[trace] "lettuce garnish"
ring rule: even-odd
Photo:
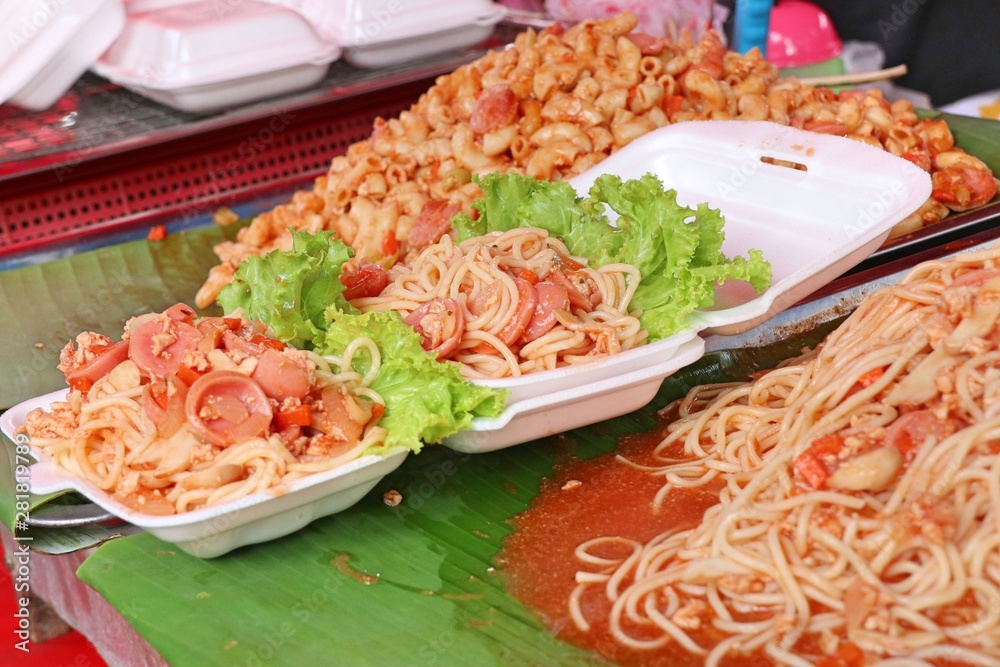
[[[452,433],[469,428],[474,417],[496,417],[505,407],[506,392],[475,385],[462,378],[457,364],[441,362],[421,348],[421,337],[394,312],[376,312],[362,314],[345,300],[339,277],[342,265],[353,256],[353,251],[330,232],[320,232],[314,236],[304,232],[296,232],[291,251],[274,251],[262,256],[249,258],[241,264],[232,282],[220,292],[218,300],[227,314],[241,307],[245,316],[266,323],[277,338],[297,347],[314,350],[320,354],[341,354],[350,342],[362,335],[372,338],[381,352],[381,368],[371,387],[383,397],[387,409],[379,424],[387,429],[386,449],[401,445],[418,452],[423,443],[437,443]],[[360,353],[354,358],[355,369],[364,374],[372,360]]]
[[[715,283],[730,280],[747,280],[759,293],[771,284],[771,267],[758,250],[750,250],[747,257],[727,258],[722,252],[724,218],[704,203],[694,209],[677,204],[677,191],[667,190],[652,173],[626,182],[614,175],[600,175],[585,198],[578,197],[568,182],[543,182],[523,175],[491,173],[477,179],[484,196],[472,204],[479,216],[475,220],[463,213],[452,219],[461,239],[522,226],[540,227],[563,239],[572,254],[586,258],[593,267],[620,262],[637,266],[642,277],[630,307],[641,310],[640,322],[653,339],[665,338],[685,328],[691,311],[713,305]],[[613,227],[605,214],[607,206],[619,216]]]

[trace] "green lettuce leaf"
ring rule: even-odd
[[[505,406],[507,393],[474,385],[461,377],[457,364],[440,362],[421,347],[421,337],[394,312],[376,312],[362,314],[343,297],[344,288],[339,279],[342,265],[353,255],[353,251],[329,232],[321,232],[315,235],[299,232],[294,235],[293,249],[287,252],[275,251],[259,257],[251,257],[240,266],[233,282],[222,290],[218,299],[227,314],[241,307],[246,316],[261,321],[269,326],[275,337],[299,348],[314,349],[322,354],[340,355],[351,341],[365,335],[374,340],[381,354],[380,370],[370,387],[383,397],[387,408],[379,424],[388,430],[384,448],[374,448],[369,453],[380,453],[385,449],[402,445],[418,452],[423,443],[437,443],[447,436],[470,426],[473,418],[479,416],[497,416]],[[364,374],[372,362],[360,352],[354,360],[355,369]]]
[[[341,266],[353,256],[353,249],[333,237],[333,232],[321,231],[314,236],[305,232],[294,233],[292,251],[273,251],[262,256],[250,257],[240,264],[233,281],[220,292],[217,300],[227,314],[241,307],[247,317],[259,320],[270,326],[275,337],[297,347],[302,347],[309,343],[328,326],[326,311],[333,304],[344,312],[358,312],[343,297],[344,286],[339,281]]]
[[[422,441],[429,444],[436,443],[459,430],[469,428],[474,417],[495,417],[503,410],[507,393],[472,384],[462,378],[457,363],[441,362],[421,348],[421,336],[403,322],[399,314],[391,311],[346,314],[334,307],[328,311],[328,317],[334,324],[316,338],[316,350],[322,354],[340,355],[351,342],[364,335],[374,340],[381,354],[380,370],[370,387],[385,399],[386,411],[379,424],[388,431],[385,447],[403,446],[419,452]],[[371,366],[372,361],[366,352],[359,352],[353,361],[353,368],[363,375]]]
[[[691,311],[713,305],[715,284],[729,280],[746,280],[759,292],[769,287],[772,270],[759,251],[751,250],[746,257],[727,258],[722,251],[724,217],[703,203],[694,209],[678,204],[676,190],[667,190],[653,174],[625,181],[614,175],[600,175],[585,198],[578,198],[568,182],[544,182],[516,174],[491,174],[477,180],[485,195],[472,205],[479,213],[477,220],[462,215],[453,219],[461,239],[520,226],[540,227],[563,240],[572,254],[587,259],[591,267],[621,262],[635,265],[643,275],[630,307],[643,311],[639,319],[653,340],[669,336],[685,328]],[[608,208],[618,216],[612,227],[605,213]]]

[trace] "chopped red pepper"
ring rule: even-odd
[[[256,334],[251,337],[250,342],[263,347],[274,349],[279,351],[284,350],[287,346],[284,342],[261,334]]]
[[[399,243],[395,234],[394,230],[389,230],[384,237],[382,243],[382,249],[383,255],[387,257],[396,255],[399,251]]]
[[[148,240],[153,241],[161,241],[165,239],[167,235],[166,226],[164,225],[158,225],[151,228],[150,229],[147,235]]]
[[[312,409],[307,405],[304,404],[280,410],[276,416],[276,422],[277,430],[281,431],[293,426],[306,426],[310,424],[312,419]]]
[[[824,485],[831,472],[828,468],[826,462],[827,458],[840,452],[844,444],[843,437],[837,433],[822,436],[814,441],[811,446],[796,458],[794,465],[795,470],[802,476],[809,485],[815,489],[821,489]]]
[[[189,387],[196,381],[206,373],[182,364],[178,369],[176,375],[177,379]]]
[[[91,389],[94,383],[89,378],[83,377],[78,377],[69,381],[70,389],[79,391],[85,393]]]
[[[561,265],[568,270],[573,271],[577,271],[585,267],[581,264],[569,257],[561,255],[558,256]]]
[[[536,285],[539,281],[539,278],[537,274],[529,269],[524,268],[519,271],[516,277],[526,281],[532,285]]]

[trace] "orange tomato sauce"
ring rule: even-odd
[[[617,451],[584,461],[566,455],[557,461],[553,477],[544,481],[530,508],[514,519],[515,529],[505,540],[498,558],[509,593],[537,613],[544,625],[560,639],[592,651],[624,667],[702,667],[703,658],[691,654],[674,642],[653,650],[633,650],[622,645],[610,635],[608,617],[612,605],[601,588],[592,587],[580,604],[591,626],[589,633],[579,630],[570,618],[568,600],[575,586],[575,574],[581,567],[573,552],[579,544],[596,537],[617,536],[644,542],[671,528],[685,529],[698,525],[705,510],[718,501],[718,487],[671,491],[658,512],[653,512],[653,498],[663,483],[663,478],[619,461],[618,454],[638,464],[652,464],[650,453],[663,438],[663,424],[651,433],[623,438]],[[817,656],[817,667],[856,667],[866,661],[855,656],[823,656],[815,637],[806,637],[798,644],[796,653]],[[774,663],[761,652],[748,655],[730,655],[722,661],[723,667],[765,667]],[[702,646],[712,646],[724,637],[718,632],[706,627],[690,635]],[[958,667],[959,663],[934,659],[938,667]],[[641,637],[636,627],[628,629]]]

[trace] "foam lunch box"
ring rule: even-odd
[[[231,3],[212,0],[181,3],[129,14],[121,35],[93,67],[94,71],[116,83],[171,107],[190,112],[210,112],[313,86],[323,78],[330,63],[340,57],[342,49],[321,40],[307,21],[294,11],[256,0],[243,0]]]
[[[267,0],[295,10],[308,19],[324,39],[344,47],[346,60],[360,67],[379,68],[407,62],[437,53],[456,50],[476,44],[490,35],[493,26],[503,18],[505,9],[487,0]]]
[[[773,268],[772,286],[758,296],[744,282],[732,281],[717,287],[714,309],[694,312],[688,328],[670,337],[599,360],[515,378],[475,381],[510,391],[508,407],[498,418],[474,420],[472,428],[447,438],[445,445],[464,452],[487,452],[619,416],[637,409],[651,401],[665,377],[698,359],[704,351],[701,333],[728,335],[744,332],[792,305],[864,259],[883,243],[892,227],[925,202],[931,191],[929,174],[903,159],[856,141],[758,121],[700,121],[667,126],[639,138],[571,182],[578,192],[585,195],[596,178],[605,172],[632,179],[650,172],[678,193],[678,202],[692,207],[704,201],[721,211],[726,220],[723,250],[728,256],[745,255],[750,248],[760,249]]]
[[[0,32],[5,36],[0,42],[0,102],[9,101],[32,110],[42,110],[53,105],[94,62],[118,36],[124,26],[125,10],[122,0],[27,0],[3,3],[0,9]]]

